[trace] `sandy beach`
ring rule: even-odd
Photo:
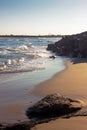
[[[53,93],[59,93],[65,96],[67,96],[73,98],[77,98],[82,100],[86,100],[87,98],[87,81],[86,83],[87,77],[87,63],[85,63],[73,64],[72,62],[68,62],[67,64],[67,68],[63,71],[57,74],[52,78],[42,83],[37,86],[36,87],[33,92],[34,94],[39,95],[37,94],[41,95],[45,96],[45,95]]]
[[[86,81],[87,73],[87,63],[82,61],[81,62],[77,62],[71,61],[73,62],[68,61],[66,64],[66,69],[55,75],[50,79],[46,81],[41,83],[34,87],[33,91],[29,92],[36,97],[43,97],[49,94],[59,93],[64,96],[66,97],[70,97],[71,99],[75,99],[80,100],[83,105],[86,111],[87,107],[87,79]],[[39,130],[60,130],[81,130],[86,130],[87,128],[87,117],[85,116],[78,116],[74,117],[66,118],[61,118],[53,120],[50,121],[45,123],[39,124],[32,128],[30,129],[34,130],[36,129]],[[14,103],[10,102],[12,103],[3,104],[3,102],[0,106],[0,122],[3,123],[8,123],[13,124],[17,122],[19,122],[19,123],[23,121],[29,121],[29,120],[26,115],[26,111],[29,106],[30,105],[31,105],[31,101],[29,105],[29,103],[24,101],[24,103],[18,102]],[[28,95],[28,90],[27,93]]]
[[[72,62],[68,62],[67,65],[67,69],[60,73],[61,74],[56,74],[53,78],[46,81],[40,84],[34,89],[33,93],[37,95],[42,95],[44,96],[48,94],[55,93],[59,93],[65,96],[72,98],[81,100],[83,103],[85,107],[87,103],[87,63],[76,63],[76,64]],[[48,123],[46,123],[35,126],[36,127],[31,129],[34,130],[36,129],[39,130],[48,130],[46,129],[54,130],[78,130],[76,129],[82,130],[82,129],[86,130],[87,128],[87,123],[86,125],[87,119],[87,117],[80,116],[82,117],[77,117],[66,119],[59,119],[52,121],[51,121]]]

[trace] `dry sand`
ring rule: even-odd
[[[37,95],[45,95],[53,93],[57,93],[57,92],[65,96],[66,96],[77,99],[82,100],[83,104],[86,105],[87,105],[87,63],[84,63],[74,64],[70,62],[68,62],[67,67],[67,69],[59,74],[56,74],[52,79],[48,80],[47,81],[40,84],[39,84],[33,92]],[[35,126],[36,127],[31,129],[34,130],[36,130],[34,129],[41,130],[83,130],[81,129],[86,130],[87,128],[87,117],[73,117],[75,118],[65,119],[57,119],[57,120]]]

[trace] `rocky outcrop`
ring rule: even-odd
[[[70,114],[70,113],[74,113],[81,109],[81,107],[82,107],[80,102],[79,101],[70,99],[71,98],[64,97],[59,94],[50,94],[52,95],[48,95],[44,98],[31,107],[27,110],[27,116],[31,119],[35,118],[38,119],[39,117],[39,119],[43,118],[42,119],[46,118],[50,118],[59,117]]]
[[[48,44],[47,50],[49,50],[56,53],[58,55],[72,57],[85,57],[83,58],[87,57],[87,32],[82,32],[84,33],[69,36],[65,36],[59,41],[53,44]]]

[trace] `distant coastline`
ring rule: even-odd
[[[4,38],[8,37],[9,39],[9,37],[13,38],[17,38],[18,37],[19,38],[24,37],[22,38],[35,37],[62,37],[66,35],[16,35],[10,34],[12,35],[0,35],[0,38]]]

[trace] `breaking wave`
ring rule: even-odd
[[[52,55],[51,53],[46,50],[47,45],[48,41],[49,40],[43,39],[39,39],[39,42],[37,37],[37,39],[33,39],[33,41],[32,41],[29,39],[20,39],[22,40],[18,39],[6,39],[2,38],[4,39],[0,40],[0,73],[11,73],[24,72],[31,71],[39,69],[43,69],[44,68],[44,64],[48,59],[50,55]]]

